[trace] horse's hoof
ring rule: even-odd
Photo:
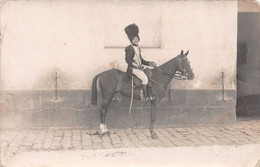
[[[99,135],[101,138],[106,135],[106,132],[102,132],[104,133],[100,133],[100,135]]]
[[[106,135],[110,136],[111,132],[110,134],[110,131],[105,131],[107,132],[100,133],[100,137],[102,137]]]
[[[156,133],[154,132],[151,133],[151,138],[154,139],[158,139],[158,137]]]

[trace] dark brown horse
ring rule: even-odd
[[[167,90],[167,86],[175,75],[176,71],[178,71],[189,80],[193,80],[194,76],[193,72],[190,66],[190,63],[187,57],[189,51],[183,54],[183,49],[179,55],[169,61],[158,67],[152,70],[152,74],[149,81],[153,84],[150,90],[152,95],[155,96],[155,99],[151,101],[150,126],[149,127],[152,139],[157,138],[156,132],[155,134],[154,130],[154,126],[157,109],[157,106],[161,100],[165,95]],[[117,92],[125,96],[131,97],[131,81],[126,81],[124,80],[126,73],[121,71],[117,69],[112,69],[103,72],[94,77],[92,85],[92,89],[91,100],[93,105],[97,105],[97,80],[99,77],[99,82],[102,98],[102,102],[100,112],[101,123],[100,125],[101,135],[105,134],[109,132],[106,126],[106,116],[107,112],[112,100]],[[140,96],[134,96],[134,99],[140,99]]]

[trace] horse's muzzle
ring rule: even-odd
[[[189,80],[193,80],[194,78],[194,73],[191,71],[187,73],[187,79]]]

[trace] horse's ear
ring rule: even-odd
[[[189,52],[189,49],[185,54],[185,56],[187,56]]]
[[[181,54],[179,55],[183,55],[183,50],[181,50]]]

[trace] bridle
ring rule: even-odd
[[[158,67],[155,67],[157,70],[163,74],[170,76],[172,78],[179,80],[186,80],[187,78],[188,73],[186,69],[184,67],[183,63],[183,59],[186,59],[188,62],[189,63],[188,59],[186,57],[182,58],[179,58],[180,56],[178,58],[179,64],[181,64],[181,70],[177,70],[176,72],[172,72],[168,73],[163,71],[163,70]]]
[[[156,69],[160,72],[165,75],[167,75],[171,78],[173,78],[179,80],[186,80],[187,78],[188,73],[186,69],[184,67],[182,58],[180,58],[178,57],[179,64],[181,64],[181,70],[176,70],[178,71],[168,73],[164,71],[160,68],[156,66],[157,67],[153,67]],[[149,80],[158,85],[162,87],[164,87],[163,85],[157,82],[150,78],[149,79]],[[186,56],[185,58],[187,59]],[[189,61],[188,62],[189,64]]]
[[[185,68],[184,65],[183,60],[186,60],[189,65],[190,63],[190,62],[187,58],[186,56],[182,58],[177,57],[179,58],[177,59],[181,62],[179,63],[181,67],[180,66],[180,70],[176,71],[181,74],[178,75],[181,75],[182,79],[180,80],[186,80],[188,77],[188,72]]]

